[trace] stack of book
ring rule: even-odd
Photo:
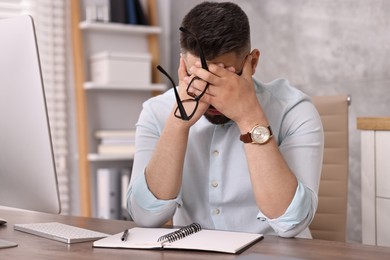
[[[99,130],[95,132],[95,136],[99,141],[97,148],[98,154],[105,155],[133,155],[135,151],[135,130]]]
[[[148,0],[85,0],[85,14],[86,20],[100,22],[108,22],[128,24],[137,25],[148,25]]]
[[[141,0],[110,0],[110,17],[111,22],[121,23],[137,25],[148,25],[148,21],[144,6],[147,5]]]
[[[126,209],[126,195],[130,179],[131,172],[129,168],[99,168],[97,171],[97,217],[107,219],[120,219],[129,220],[130,218]]]

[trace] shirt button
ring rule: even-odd
[[[213,214],[218,215],[220,214],[220,209],[216,208],[213,210]]]
[[[219,155],[219,151],[218,150],[214,150],[213,152],[213,156],[216,157]]]
[[[213,188],[214,186],[214,188],[218,187],[218,182],[216,181],[212,181],[211,184]]]
[[[266,218],[264,217],[260,217],[259,220],[262,221],[266,221]]]

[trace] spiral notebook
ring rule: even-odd
[[[241,252],[256,242],[262,239],[264,235],[250,233],[213,230],[209,230],[201,229],[200,224],[194,224],[178,229],[156,228],[141,228],[137,227],[128,230],[127,239],[122,240],[123,232],[98,240],[93,243],[93,247],[110,248],[144,249],[181,249],[194,250],[211,251],[236,254]]]

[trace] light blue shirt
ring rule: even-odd
[[[197,222],[204,228],[279,235],[285,237],[299,236],[304,237],[311,237],[307,228],[314,216],[318,202],[318,192],[323,156],[323,131],[320,117],[309,97],[291,86],[286,80],[279,79],[267,84],[261,83],[255,80],[255,86],[258,99],[267,117],[280,150],[289,167],[298,179],[298,185],[294,198],[285,213],[276,219],[269,219],[258,208],[253,194],[243,142],[239,140],[240,132],[238,127],[233,121],[223,125],[214,125],[202,117],[190,130],[184,165],[182,186],[178,197],[173,200],[159,200],[148,189],[144,174],[145,169],[154,151],[155,147],[164,128],[167,117],[176,103],[172,89],[161,95],[152,98],[145,102],[137,124],[136,139],[136,149],[131,180],[127,195],[128,209],[133,219],[138,225],[152,227],[160,226],[173,217],[174,225],[185,225]]]

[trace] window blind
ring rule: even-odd
[[[69,159],[69,120],[67,87],[69,83],[68,74],[68,51],[67,49],[69,36],[67,27],[68,23],[68,1],[60,0],[2,0],[0,3],[0,18],[4,18],[21,14],[30,14],[34,19],[38,42],[43,77],[51,131],[58,178],[62,210],[62,214],[70,214],[70,182],[69,178],[70,174]]]

